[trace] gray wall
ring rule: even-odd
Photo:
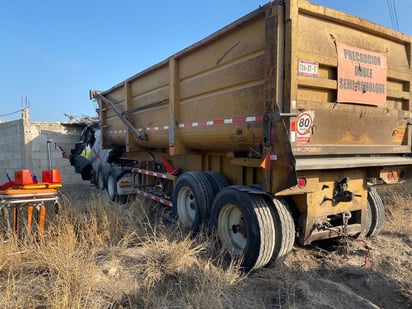
[[[0,184],[8,181],[6,176],[6,172],[8,172],[10,177],[14,179],[14,171],[20,169],[24,161],[24,152],[25,154],[23,139],[23,122],[24,121],[20,120],[13,121],[4,123],[0,123]]]
[[[27,109],[22,112],[22,119],[10,122],[0,123],[0,184],[7,182],[6,171],[14,180],[14,171],[22,169],[28,169],[41,180],[42,171],[49,168],[47,141],[51,140],[50,146],[51,152],[51,159],[53,167],[59,169],[63,180],[63,184],[73,184],[82,182],[80,175],[75,173],[73,168],[67,158],[63,158],[61,150],[56,149],[56,145],[63,147],[67,154],[70,155],[70,150],[79,139],[83,127],[81,124],[53,122],[29,122],[29,112]]]

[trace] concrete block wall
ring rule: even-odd
[[[6,171],[13,180],[14,177],[14,171],[21,168],[24,160],[24,155],[23,120],[16,120],[10,122],[0,123],[0,185],[8,181],[6,174]]]
[[[73,168],[70,164],[68,157],[70,151],[79,140],[83,125],[75,123],[45,122],[29,122],[29,110],[24,110],[22,114],[22,119],[10,122],[0,123],[0,184],[7,182],[6,171],[13,179],[15,170],[28,169],[41,181],[42,170],[49,169],[48,150],[48,142],[49,140],[52,167],[59,169],[62,177],[63,184],[76,184],[82,181],[80,175],[75,173]],[[63,154],[59,147],[61,147],[66,151],[67,157],[63,159]]]
[[[32,122],[29,126],[26,136],[29,135],[30,142],[25,144],[27,149],[28,149],[27,164],[32,166],[32,173],[33,173],[40,177],[43,170],[49,169],[49,165],[60,170],[62,178],[64,184],[73,184],[81,181],[81,176],[75,173],[74,169],[71,165],[66,155],[65,159],[61,150],[62,147],[68,156],[70,151],[79,140],[82,128],[80,125],[46,122]],[[49,163],[48,150],[48,146],[50,149],[50,161]]]

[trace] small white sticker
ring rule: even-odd
[[[296,142],[296,132],[292,131],[290,133],[290,138],[291,142]]]
[[[316,62],[305,61],[299,60],[298,67],[298,74],[303,76],[314,77],[318,77],[319,71],[319,64]]]

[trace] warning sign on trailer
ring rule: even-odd
[[[345,44],[341,42],[336,42],[337,53],[338,57],[338,92],[337,101],[340,103],[356,103],[380,106],[385,106],[387,93],[386,89],[387,77],[387,58],[386,54],[367,50]]]
[[[306,144],[310,143],[310,139],[312,134],[312,130],[314,118],[314,111],[306,111],[298,115],[296,122],[296,142],[302,144]]]

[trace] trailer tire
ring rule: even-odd
[[[109,199],[113,202],[118,202],[122,204],[123,204],[127,203],[129,196],[127,195],[119,195],[118,192],[117,185],[117,181],[125,174],[129,172],[127,171],[123,171],[120,175],[116,175],[116,173],[111,171],[109,174],[107,181],[107,192]]]
[[[205,174],[205,175],[211,184],[214,195],[216,195],[220,190],[229,185],[229,184],[226,178],[221,174],[217,172],[209,171],[203,173]]]
[[[202,224],[209,224],[210,214],[210,210],[214,196],[212,187],[205,174],[198,172],[187,172],[179,176],[173,191],[173,207],[172,211],[173,215],[184,227],[186,229],[196,233],[198,232]]]
[[[229,254],[231,259],[239,262],[242,268],[247,271],[266,266],[271,259],[275,248],[276,232],[274,218],[270,198],[262,194],[250,193],[236,189],[233,185],[222,189],[215,198],[212,209],[212,215],[211,219],[223,250]]]
[[[116,201],[118,197],[117,188],[117,177],[115,177],[114,173],[110,172],[108,176],[107,183],[107,192],[109,199],[113,202],[115,202]]]
[[[272,266],[276,264],[284,262],[291,251],[294,245],[295,239],[295,226],[293,218],[292,213],[289,206],[284,199],[273,198],[273,202],[274,206],[272,213],[274,220],[276,232],[275,246],[273,254],[268,266]]]
[[[107,178],[105,174],[103,166],[100,165],[97,171],[97,188],[100,190],[105,190],[107,186],[107,182],[106,178]]]
[[[375,236],[379,234],[383,226],[385,219],[385,211],[383,202],[379,194],[374,187],[368,190],[368,198],[367,196],[368,206],[367,204],[368,209],[366,221],[366,227],[365,229],[366,237],[371,237]]]

